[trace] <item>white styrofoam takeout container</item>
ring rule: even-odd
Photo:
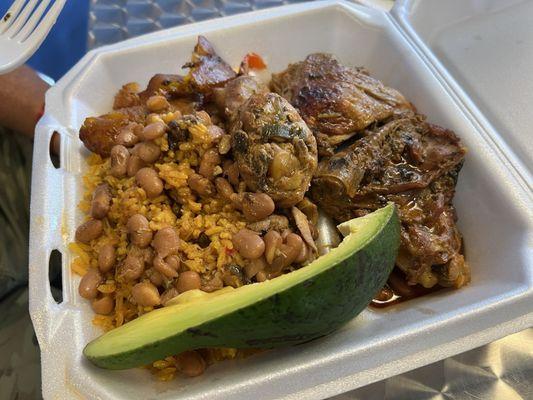
[[[462,352],[533,325],[532,210],[527,172],[513,152],[511,143],[477,117],[480,113],[464,92],[455,91],[456,83],[426,46],[422,47],[403,26],[408,20],[383,11],[339,1],[325,1],[284,7],[219,19],[158,32],[90,52],[48,92],[45,113],[37,128],[32,185],[30,248],[30,311],[41,349],[44,398],[133,399],[266,399],[325,398],[435,361]],[[398,89],[434,122],[456,131],[469,149],[459,181],[455,202],[465,240],[467,260],[472,268],[472,284],[458,291],[444,291],[382,310],[367,309],[357,318],[332,335],[304,345],[272,351],[245,359],[218,363],[199,378],[157,382],[145,370],[109,371],[93,367],[81,356],[84,345],[101,332],[91,324],[92,312],[88,303],[77,295],[78,278],[70,270],[71,256],[67,250],[68,242],[73,241],[76,225],[84,218],[75,206],[81,198],[85,151],[76,134],[85,117],[105,113],[111,108],[113,95],[125,82],[136,81],[143,85],[157,72],[174,73],[189,58],[198,34],[206,35],[224,59],[235,66],[249,50],[263,55],[272,71],[281,71],[290,62],[301,60],[310,53],[320,51],[333,53],[345,64],[366,66],[377,78]],[[59,305],[53,300],[48,283],[48,258],[54,248],[63,254],[63,300]],[[54,169],[48,154],[49,141],[54,130],[61,134],[61,168]],[[403,11],[409,7],[409,2],[400,2]]]
[[[515,169],[523,176],[531,189],[533,165],[533,147],[530,112],[533,81],[530,74],[533,63],[533,31],[533,2],[526,0],[446,0],[399,0],[391,13],[427,59],[442,76],[451,90],[459,95],[457,99],[472,115],[478,130],[510,159]]]

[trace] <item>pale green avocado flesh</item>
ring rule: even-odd
[[[144,365],[167,356],[193,349],[212,347],[253,348],[270,348],[301,343],[326,335],[350,320],[366,307],[376,293],[385,283],[393,267],[399,244],[399,222],[395,206],[390,204],[385,207],[363,217],[350,220],[338,226],[345,238],[336,248],[300,269],[265,282],[246,285],[237,289],[228,288],[212,293],[205,293],[198,290],[184,293],[173,300],[173,305],[155,310],[105,334],[88,344],[84,350],[84,355],[97,366],[110,369],[123,369]]]

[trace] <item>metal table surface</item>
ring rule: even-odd
[[[335,397],[334,400],[363,400],[404,399],[409,400],[444,399],[503,399],[508,400],[533,399],[533,329],[529,329],[490,344],[418,369],[393,377]],[[298,2],[303,0],[92,0],[91,5],[88,47],[93,48],[164,28],[252,10]],[[382,7],[390,6],[392,2],[385,0],[365,0],[360,2],[372,2]]]

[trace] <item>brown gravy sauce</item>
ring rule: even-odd
[[[391,274],[384,289],[386,291],[392,292],[392,296],[385,300],[381,300],[374,298],[369,305],[374,308],[385,308],[416,298],[445,289],[444,287],[437,285],[431,288],[425,288],[420,285],[409,286],[405,281],[405,278],[402,272],[395,268]]]

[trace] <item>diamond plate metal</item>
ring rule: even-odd
[[[533,400],[533,329],[529,329],[482,347],[444,360],[367,386],[335,397],[330,400],[435,400],[439,399],[470,400],[500,399],[513,400]],[[157,30],[203,20],[259,9],[300,2],[304,0],[127,0],[91,0],[91,6],[88,42],[88,47],[93,48]]]
[[[487,400],[491,399],[520,400],[533,400],[533,329],[529,329],[484,346],[447,359],[364,387],[332,398],[330,400],[442,400],[446,399],[463,400]]]
[[[91,5],[88,42],[89,49],[112,43],[139,35],[170,27],[248,11],[301,2],[305,0],[252,0],[248,1],[238,0],[91,0]]]

